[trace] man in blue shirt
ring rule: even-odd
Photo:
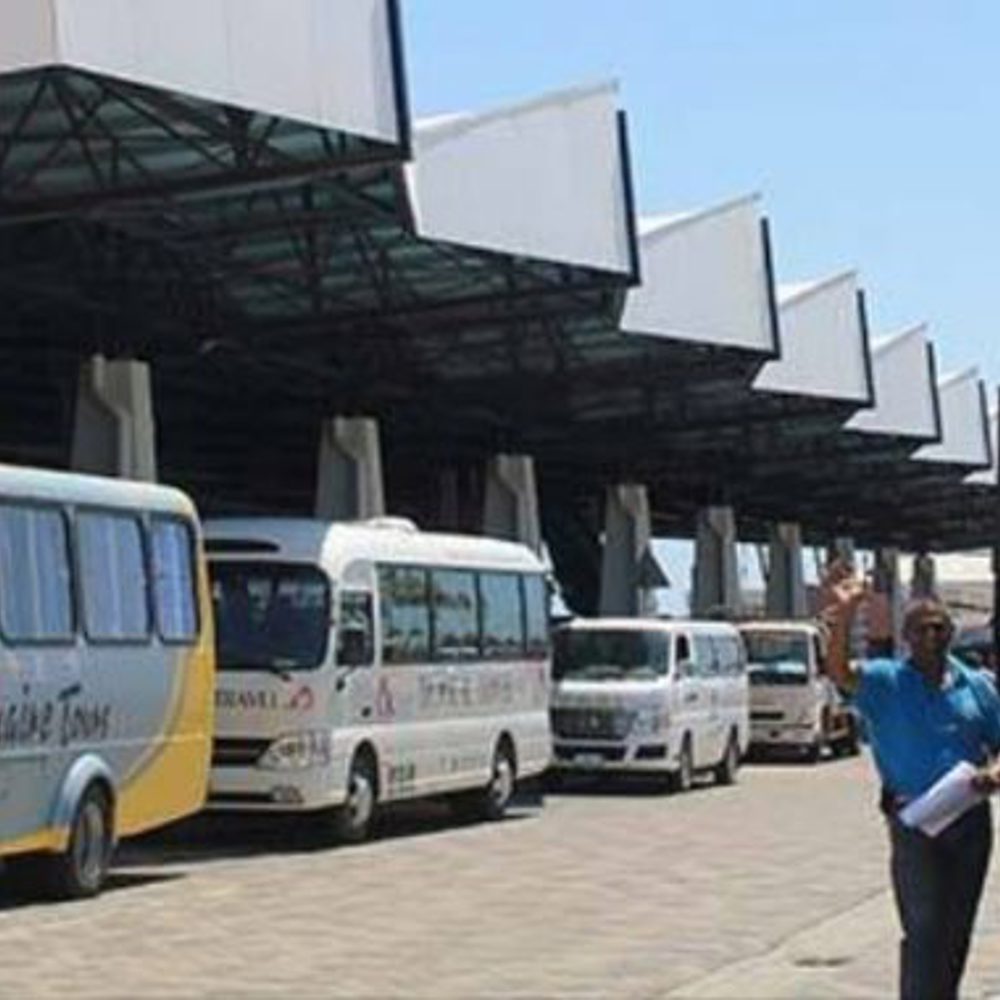
[[[1000,697],[988,679],[948,654],[954,628],[945,605],[930,597],[915,602],[906,613],[903,632],[909,651],[908,657],[872,659],[853,664],[849,661],[848,640],[853,614],[869,593],[844,562],[833,564],[824,583],[826,605],[821,614],[830,630],[828,668],[832,681],[853,697],[868,726],[875,763],[883,784],[882,803],[890,831],[892,884],[903,932],[900,963],[900,996],[906,1000],[950,1000],[957,996],[992,847],[992,823],[988,800],[973,806],[935,837],[904,825],[897,816],[901,807],[927,790],[958,763],[966,761],[978,767],[972,786],[984,794],[1000,789],[1000,767],[991,761],[1000,750]]]

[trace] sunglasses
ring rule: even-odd
[[[927,622],[918,624],[914,626],[914,631],[920,633],[936,632],[940,634],[944,634],[950,631],[951,627],[948,623],[942,622]]]

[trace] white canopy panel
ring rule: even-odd
[[[4,0],[0,10],[0,73],[52,64],[66,65],[153,86],[390,142],[399,142],[401,125],[398,119],[390,0],[115,0]]]
[[[923,446],[912,457],[919,461],[989,466],[992,460],[988,421],[984,405],[983,389],[977,368],[973,367],[943,379],[939,384],[939,396],[941,407],[942,439],[939,443]]]
[[[754,383],[754,389],[767,392],[806,395],[858,402],[862,406],[871,402],[868,349],[859,303],[856,273],[851,271],[812,283],[780,286],[778,291],[782,357],[765,364]]]
[[[618,121],[616,85],[610,84],[555,93],[526,103],[482,114],[461,114],[417,122],[414,129],[414,160],[406,167],[417,232],[424,237],[508,253],[625,273],[633,270],[626,171]]]
[[[937,388],[935,384],[926,325],[919,325],[893,336],[881,339],[872,345],[872,354],[875,406],[858,412],[844,425],[848,429],[867,433],[899,435],[935,439],[939,434]]]
[[[641,219],[639,225],[640,286],[628,290],[621,327],[624,331],[716,345],[743,348],[770,353],[776,350],[774,324],[771,312],[772,291],[758,195],[753,195],[699,212]]]
[[[973,473],[966,478],[965,482],[971,485],[982,486],[997,486],[1000,482],[1000,411],[993,409],[989,416],[988,427],[992,449],[992,461],[989,469]]]

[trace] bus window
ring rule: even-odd
[[[6,639],[13,642],[70,641],[74,630],[74,623],[67,522],[60,510],[41,506],[18,506],[5,504],[0,507],[0,629]]]
[[[522,577],[525,618],[526,655],[531,658],[543,658],[548,654],[549,642],[548,588],[544,578],[536,575]]]
[[[478,602],[475,576],[472,572],[452,570],[432,570],[431,575],[433,594],[433,626],[434,658],[441,660],[466,660],[479,658]]]
[[[340,612],[337,622],[338,635],[337,654],[337,664],[343,666],[371,666],[374,658],[372,600],[370,593],[358,591],[342,591],[340,597]]]
[[[193,562],[194,545],[190,526],[181,520],[157,518],[152,521],[151,536],[151,547],[156,619],[161,638],[167,642],[190,643],[197,639],[198,621]]]
[[[428,574],[426,570],[411,567],[381,566],[379,572],[383,652],[383,660],[387,663],[406,663],[425,662],[430,659],[430,606],[428,598]]]
[[[524,641],[519,577],[511,573],[481,573],[479,577],[482,626],[483,657],[488,658],[502,658],[523,655]]]
[[[80,512],[77,518],[84,628],[89,639],[96,641],[145,641],[150,631],[148,592],[141,525],[135,517],[101,512]]]
[[[216,616],[218,666],[220,670],[292,670],[318,668],[326,656],[329,626],[329,587],[325,576],[313,567],[275,563],[220,562],[212,565],[213,601]]]

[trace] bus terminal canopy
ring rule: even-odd
[[[930,343],[922,331],[869,348],[863,295],[853,271],[791,288],[775,286],[767,220],[755,195],[692,212],[635,219],[625,123],[613,84],[575,88],[500,109],[409,122],[396,4],[390,0],[128,0],[7,0],[0,35],[0,305],[4,322],[0,454],[15,461],[66,466],[79,363],[95,353],[151,362],[162,476],[191,490],[204,508],[308,511],[312,505],[320,424],[333,415],[364,414],[380,418],[389,480],[404,509],[419,514],[429,470],[470,466],[500,452],[532,454],[557,518],[598,523],[601,490],[617,482],[647,482],[658,528],[688,534],[697,506],[726,501],[745,513],[749,527],[774,519],[800,520],[816,538],[849,528],[865,539],[891,535],[902,544],[980,545],[995,527],[988,505],[996,483],[967,478],[992,467],[976,377],[936,385]],[[915,513],[901,520],[886,499]]]

